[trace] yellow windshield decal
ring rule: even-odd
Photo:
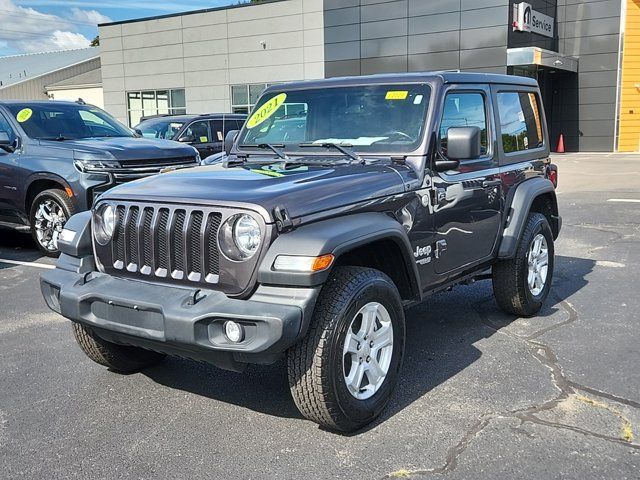
[[[404,100],[406,99],[408,95],[408,91],[387,91],[385,98],[387,100]]]
[[[285,101],[287,96],[287,93],[281,93],[272,98],[267,101],[252,114],[246,125],[249,130],[259,125],[272,116]]]
[[[16,117],[17,121],[21,123],[26,121],[30,119],[33,113],[31,109],[29,108],[23,108],[17,113]]]

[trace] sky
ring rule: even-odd
[[[101,23],[181,12],[186,11],[217,7],[238,3],[238,0],[190,0],[187,5],[182,5],[178,2],[165,0],[11,0],[0,0],[0,56],[88,47],[90,42],[98,33],[97,24]]]

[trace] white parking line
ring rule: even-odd
[[[640,199],[609,199],[606,201],[611,202],[632,203],[640,203]]]
[[[0,263],[5,263],[15,265],[26,266],[38,268],[49,269],[54,269],[55,265],[46,264],[42,263],[34,262],[27,262],[0,258]]]

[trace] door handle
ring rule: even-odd
[[[482,182],[483,189],[484,188],[486,188],[500,186],[502,183],[503,182],[499,179],[495,179],[497,180],[486,180]]]

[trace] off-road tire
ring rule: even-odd
[[[82,350],[90,359],[99,364],[121,373],[129,373],[137,371],[145,367],[159,363],[165,358],[164,354],[151,351],[136,347],[120,345],[109,342],[99,337],[91,328],[78,323],[73,323],[73,331],[75,339]]]
[[[36,196],[31,204],[29,215],[30,227],[32,237],[37,247],[43,255],[51,257],[56,257],[60,254],[59,250],[54,251],[48,250],[42,246],[38,240],[35,227],[35,217],[38,206],[42,201],[48,198],[59,204],[62,208],[68,221],[70,217],[76,213],[76,209],[75,208],[65,191],[61,189],[49,189],[43,191]]]
[[[554,266],[554,252],[553,235],[548,221],[544,215],[535,212],[529,214],[517,247],[516,253],[514,258],[500,261],[493,266],[492,273],[493,292],[499,307],[506,312],[523,317],[529,317],[535,315],[541,308],[549,292],[551,286]],[[540,294],[534,296],[530,290],[527,283],[528,271],[528,262],[527,257],[531,243],[539,232],[546,238],[548,250],[548,271],[545,285]]]
[[[294,400],[301,413],[307,418],[328,429],[349,432],[364,426],[379,415],[389,400],[401,368],[405,342],[405,321],[400,295],[392,280],[385,274],[375,269],[359,267],[336,267],[325,284],[317,301],[307,336],[287,352],[289,386]],[[373,396],[365,400],[356,399],[347,389],[342,369],[344,338],[352,320],[361,307],[371,301],[381,303],[390,314],[393,327],[393,350],[391,362],[385,380]]]

